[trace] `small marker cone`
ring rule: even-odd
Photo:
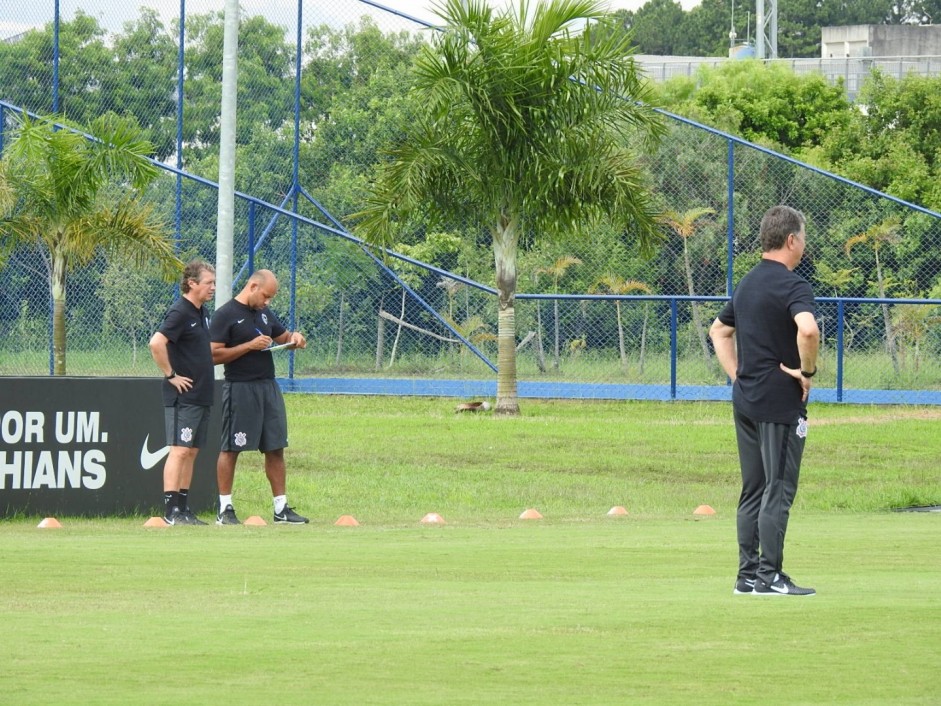
[[[693,512],[694,515],[715,515],[716,512],[711,506],[703,504],[705,505],[699,505]]]
[[[258,526],[264,526],[268,524],[265,520],[259,516],[255,515],[247,518],[243,521],[243,525]]]
[[[165,528],[171,526],[166,523],[163,517],[155,516],[148,519],[144,524],[145,527],[152,527]]]
[[[446,524],[445,520],[437,513],[428,513],[421,519],[420,524],[438,524],[442,525]]]
[[[341,515],[338,519],[334,524],[337,526],[359,526],[358,522],[353,516],[349,515]]]
[[[628,514],[627,510],[622,506],[614,506],[608,511],[607,515],[612,516],[620,516]]]
[[[61,528],[62,526],[60,522],[56,518],[52,517],[47,517],[42,520],[37,526],[39,528]]]
[[[520,515],[519,519],[541,519],[544,517],[535,509],[530,508],[526,510]]]

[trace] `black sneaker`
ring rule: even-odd
[[[195,516],[195,514],[188,510],[179,510],[178,508],[174,508],[169,518],[165,518],[165,521],[172,525],[206,525],[206,523]]]
[[[298,514],[289,506],[286,505],[282,511],[282,512],[274,514],[274,523],[301,524],[309,523],[309,519]]]
[[[167,525],[184,524],[180,520],[181,516],[181,512],[178,507],[169,508],[163,519]]]
[[[217,514],[216,525],[237,525],[241,524],[236,515],[233,507],[230,503],[223,511]]]
[[[771,583],[767,583],[759,579],[755,582],[754,594],[759,595],[779,595],[812,596],[817,592],[812,588],[808,588],[800,587],[794,584],[790,577],[782,573],[776,573],[774,579]]]
[[[734,595],[753,594],[756,581],[755,579],[743,578],[737,578],[733,592]]]

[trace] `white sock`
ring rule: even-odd
[[[287,504],[286,495],[281,495],[273,497],[274,509],[275,514],[280,514],[284,509]]]
[[[219,495],[220,512],[224,512],[227,506],[232,504],[232,494],[228,495]]]

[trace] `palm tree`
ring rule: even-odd
[[[547,274],[553,279],[553,293],[559,294],[559,282],[571,266],[583,263],[579,258],[572,256],[564,256],[559,258],[551,265],[545,268],[540,268],[536,274]],[[554,353],[553,368],[558,371],[560,363],[560,335],[559,302],[557,298],[553,300],[554,328]]]
[[[893,314],[894,329],[897,335],[902,342],[900,358],[904,363],[906,347],[905,342],[910,343],[914,352],[914,372],[919,373],[922,345],[926,341],[931,330],[936,327],[941,319],[936,313],[937,307],[915,304],[899,304],[894,307]]]
[[[675,233],[681,237],[683,244],[684,267],[688,291],[691,297],[696,295],[688,244],[688,240],[697,233],[701,218],[716,213],[712,208],[694,208],[681,214],[674,211],[665,211],[662,216],[662,222],[671,228]],[[705,362],[708,366],[710,362],[710,355],[704,327],[702,326],[699,303],[691,300],[691,308],[694,327],[699,338]]]
[[[847,257],[851,257],[852,249],[859,244],[866,244],[872,249],[875,259],[878,294],[879,298],[886,298],[887,279],[883,271],[880,256],[881,248],[885,245],[892,245],[898,243],[901,224],[897,218],[892,217],[874,225],[864,232],[847,239],[844,246]],[[892,319],[888,304],[882,303],[882,308],[886,339],[886,346],[892,362],[895,373],[899,374],[900,368]]]
[[[357,227],[367,242],[388,247],[396,241],[395,223],[426,214],[433,220],[474,221],[488,229],[492,240],[498,301],[498,377],[495,413],[518,414],[515,305],[518,247],[521,234],[552,238],[582,230],[604,216],[648,248],[659,237],[654,210],[635,156],[623,146],[633,138],[649,149],[663,134],[663,121],[649,105],[649,90],[636,71],[629,34],[617,30],[603,0],[550,0],[496,11],[484,0],[443,0],[436,10],[444,25],[420,53],[415,66],[415,112],[378,173]]]
[[[459,323],[449,315],[442,317],[457,333],[474,345],[479,347],[482,343],[496,341],[498,338],[487,329],[487,325],[482,316],[474,315]],[[461,346],[459,350],[459,360],[460,368],[463,369],[468,350],[465,346]]]
[[[15,194],[15,205],[8,204],[0,224],[0,233],[16,245],[37,246],[43,254],[53,306],[53,342],[55,375],[66,375],[66,274],[75,266],[86,264],[100,251],[142,265],[148,262],[157,262],[163,275],[169,282],[182,270],[182,264],[173,252],[173,242],[165,236],[163,224],[155,216],[152,206],[141,201],[141,192],[159,173],[147,157],[152,148],[133,124],[112,114],[97,118],[87,129],[88,136],[56,125],[51,119],[23,117],[0,163],[0,196],[5,192]]]
[[[637,292],[650,294],[651,290],[648,284],[635,280],[627,280],[616,275],[609,274],[600,278],[592,289],[593,291],[621,295]],[[621,366],[624,371],[627,367],[627,359],[621,311],[621,301],[617,298],[615,302]],[[643,372],[646,335],[648,300],[644,305],[644,321],[641,338],[640,361],[640,371]]]
[[[841,290],[845,289],[854,283],[857,278],[857,268],[832,269],[825,261],[821,260],[815,263],[815,270],[814,277],[817,282],[831,290],[834,297],[838,297]],[[826,341],[826,333],[824,327],[826,322],[825,317],[819,315],[818,319],[821,328],[820,347],[822,351]],[[848,327],[844,319],[844,328]]]

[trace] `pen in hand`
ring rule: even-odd
[[[259,336],[267,336],[260,329],[256,327],[255,329]],[[270,342],[264,349],[259,349],[262,350],[267,350],[268,346],[269,348],[271,344]]]

